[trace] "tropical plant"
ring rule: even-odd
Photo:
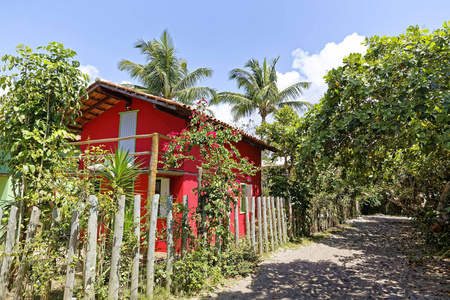
[[[117,195],[125,195],[130,196],[136,180],[140,173],[139,166],[140,168],[141,163],[135,161],[134,157],[130,156],[128,150],[117,148],[114,153],[106,153],[105,157],[105,161],[100,171],[100,175],[105,181],[106,187],[111,190]]]
[[[367,51],[366,55],[352,54],[344,59],[344,66],[331,70],[325,78],[329,88],[318,105],[308,112],[302,120],[299,130],[301,137],[298,142],[298,153],[297,174],[302,174],[303,178],[311,181],[326,178],[328,182],[322,186],[331,186],[337,180],[360,194],[369,188],[376,191],[380,198],[400,207],[407,213],[416,217],[436,238],[434,244],[446,249],[442,237],[450,233],[450,172],[448,167],[450,163],[450,65],[446,62],[450,61],[450,27],[445,22],[443,28],[430,32],[415,26],[409,27],[405,33],[395,37],[377,36],[366,39]]]
[[[135,46],[146,58],[147,64],[144,65],[135,63],[128,60],[121,60],[118,64],[118,68],[123,71],[127,71],[133,79],[137,79],[140,85],[133,85],[135,89],[168,99],[173,99],[185,104],[193,104],[193,101],[199,98],[212,98],[216,95],[215,90],[208,87],[196,87],[198,81],[211,77],[213,72],[210,68],[199,68],[192,72],[188,72],[186,60],[176,57],[177,52],[174,43],[167,30],[164,30],[159,41],[155,39],[147,42],[141,39],[138,40]]]
[[[312,105],[306,102],[296,100],[310,84],[307,82],[298,82],[280,91],[277,86],[277,76],[275,67],[279,57],[268,62],[266,58],[261,66],[258,60],[251,59],[245,64],[245,68],[250,68],[247,70],[238,68],[230,71],[229,80],[236,80],[239,88],[244,88],[245,94],[234,92],[221,92],[213,102],[216,103],[227,103],[232,105],[232,114],[236,120],[242,117],[249,116],[253,113],[258,113],[262,119],[262,123],[266,123],[266,117],[270,114],[287,105],[296,109],[304,109]]]
[[[203,200],[207,219],[207,225],[208,238],[212,239],[214,234],[222,238],[223,242],[223,249],[227,246],[231,236],[228,213],[231,212],[232,205],[241,194],[241,181],[249,181],[256,173],[258,169],[248,157],[242,157],[234,144],[239,142],[242,138],[241,134],[235,130],[211,122],[207,116],[200,112],[194,111],[191,117],[190,126],[179,133],[170,133],[171,142],[165,144],[163,149],[165,153],[163,157],[166,168],[173,167],[179,168],[185,161],[199,161],[199,167],[202,167],[202,185],[196,191],[199,198]],[[199,149],[199,160],[192,153],[193,149]]]

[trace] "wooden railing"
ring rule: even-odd
[[[158,159],[158,155],[163,153],[158,152],[159,146],[159,138],[170,140],[170,137],[154,132],[156,133],[137,135],[129,136],[125,137],[111,138],[71,142],[71,144],[75,146],[82,145],[86,145],[107,143],[133,139],[151,138],[152,140],[151,151],[139,152],[130,153],[129,155],[137,156],[140,155],[150,155],[150,165],[148,171],[148,182],[147,199],[147,203],[151,203],[151,199],[155,193],[156,183],[156,179]]]

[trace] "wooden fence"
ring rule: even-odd
[[[253,250],[261,254],[273,251],[287,242],[288,228],[288,221],[293,218],[289,215],[290,210],[284,199],[276,197],[247,197],[245,208],[245,234]],[[81,235],[85,244],[82,255],[84,260],[83,281],[84,299],[95,300],[95,291],[94,287],[96,273],[98,232],[98,204],[96,196],[89,196],[86,202],[90,204],[87,228],[86,232],[80,233],[80,211],[73,211],[71,217],[70,236],[65,271],[64,300],[72,299],[76,281],[76,263],[79,253],[78,243]],[[132,268],[128,294],[132,300],[138,299],[140,294],[146,294],[149,298],[153,298],[155,263],[155,243],[159,200],[160,196],[155,194],[152,198],[149,227],[142,227],[140,223],[141,215],[141,195],[136,195],[133,200],[134,228],[137,244],[133,251]],[[112,250],[109,274],[108,299],[118,299],[121,293],[119,281],[119,266],[124,226],[125,195],[117,199],[118,209],[114,217],[114,235],[110,246]],[[12,206],[10,210],[3,258],[1,263],[0,276],[0,299],[6,298],[10,270],[12,266],[17,226],[17,207]],[[23,299],[29,268],[29,260],[22,258],[34,251],[28,244],[39,233],[38,229],[41,212],[37,207],[33,207],[29,224],[27,230],[26,241],[15,286],[16,290],[14,299]],[[167,222],[166,239],[167,244],[166,273],[166,289],[171,290],[173,267],[175,254],[173,232],[174,228],[173,197],[169,195],[166,199]],[[140,272],[140,236],[142,228],[148,228],[148,243],[146,261],[145,286],[139,276]],[[182,198],[183,203],[181,243],[181,256],[184,256],[188,249],[187,233],[189,200],[187,195]],[[237,205],[234,207],[235,217],[229,222],[234,223],[236,247],[242,242],[239,232],[239,209]],[[54,209],[52,216],[54,222],[60,222],[61,215],[58,210]]]

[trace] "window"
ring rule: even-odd
[[[120,112],[120,120],[119,137],[124,137],[136,135],[137,115],[138,110],[133,111]],[[130,139],[128,140],[123,140],[118,142],[118,147],[129,151],[129,153],[135,153],[135,139]]]

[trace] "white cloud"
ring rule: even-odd
[[[343,58],[347,56],[351,53],[360,53],[364,54],[367,48],[362,44],[365,38],[356,33],[346,36],[343,41],[337,44],[333,42],[326,44],[322,50],[317,54],[312,54],[299,48],[291,52],[294,59],[292,67],[299,71],[292,71],[284,73],[277,73],[278,77],[278,85],[280,89],[284,88],[298,81],[307,81],[312,83],[309,89],[305,91],[300,100],[307,101],[311,103],[318,103],[321,98],[326,91],[327,87],[323,78],[331,69],[336,68],[342,65]]]
[[[279,90],[282,90],[295,83],[303,80],[300,75],[297,71],[291,71],[283,74],[279,72],[276,72],[277,76],[277,85]]]
[[[4,90],[0,88],[0,96],[2,96],[6,94],[8,92],[9,88],[8,87]]]
[[[225,103],[226,104],[215,105],[209,106],[209,108],[213,113],[215,118],[228,124],[234,123],[233,122],[233,118],[231,112],[231,107],[230,105]]]
[[[305,91],[299,100],[307,101],[313,104],[318,103],[326,91],[327,87],[323,78],[331,69],[339,67],[343,64],[343,58],[347,56],[351,53],[366,53],[366,48],[363,44],[365,37],[354,33],[345,37],[343,41],[337,44],[333,42],[326,44],[322,50],[316,54],[312,54],[299,48],[292,52],[293,59],[292,68],[295,70],[284,73],[277,72],[277,86],[281,90],[299,81],[306,81],[312,83],[309,89]],[[216,118],[229,124],[243,127],[242,124],[248,124],[249,120],[253,120],[258,126],[261,122],[261,117],[256,114],[239,120],[238,124],[234,123],[231,113],[231,106],[227,104],[220,104],[222,105],[210,107],[214,113]],[[267,119],[269,123],[273,122],[273,118],[271,114]]]
[[[119,84],[123,85],[128,86],[126,85],[132,86],[133,84],[129,81],[124,80]]]
[[[96,67],[88,64],[89,65],[81,65],[79,68],[82,72],[88,75],[89,75],[89,77],[90,83],[94,82],[95,78],[98,77],[99,71]]]

